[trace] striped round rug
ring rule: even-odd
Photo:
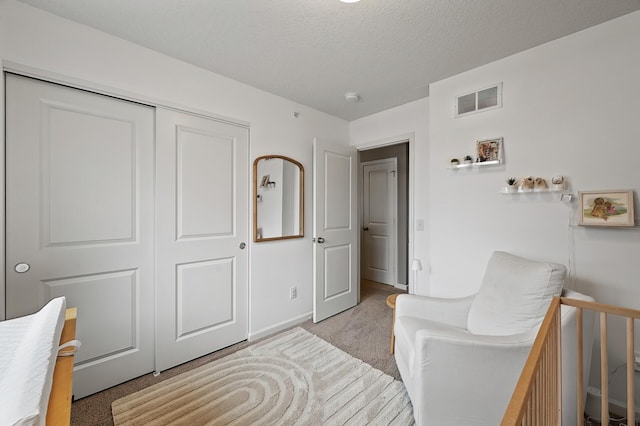
[[[411,404],[402,383],[338,349],[316,336],[300,328],[296,328],[241,350],[230,355],[117,400],[111,405],[115,426],[134,425],[334,425],[352,424],[399,425],[410,425],[414,423]]]

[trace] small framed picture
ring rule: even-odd
[[[265,188],[263,187],[267,187],[267,186],[270,181],[270,175],[264,175],[261,180],[260,187]]]
[[[603,191],[579,191],[579,225],[586,226],[634,226],[633,195],[633,190],[605,190]]]
[[[477,162],[488,162],[503,163],[503,138],[495,138],[491,139],[481,140],[477,141]]]

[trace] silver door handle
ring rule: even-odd
[[[325,239],[321,237],[318,237],[317,239],[317,243],[320,243],[321,244],[325,242]]]
[[[247,245],[243,242],[241,242],[239,246],[240,249],[244,249],[246,246]]]
[[[20,273],[25,273],[30,270],[30,265],[27,263],[17,263],[14,268],[15,272]]]
[[[363,227],[363,231],[368,231],[369,229],[369,227],[365,226]]]

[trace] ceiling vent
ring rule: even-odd
[[[489,87],[484,88],[471,93],[466,94],[456,97],[455,102],[455,118],[464,116],[478,112],[489,110],[502,107],[502,81]]]

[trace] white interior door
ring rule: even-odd
[[[154,109],[137,104],[7,73],[6,86],[6,304],[7,319],[35,312],[53,297],[66,296],[67,306],[78,307],[77,336],[83,345],[75,357],[74,390],[75,397],[82,397],[140,375],[153,371],[154,341],[154,174],[153,169]]]
[[[357,164],[356,151],[350,147],[333,145],[314,139],[313,166],[313,205],[314,265],[313,321],[317,322],[357,305],[359,289],[358,276],[358,252],[357,239],[358,235],[357,214]]]
[[[363,176],[363,202],[362,249],[363,277],[369,280],[392,285],[397,285],[397,199],[396,158],[367,162],[362,164]]]
[[[185,113],[157,108],[157,219],[158,223],[157,244],[157,343],[156,370],[160,371],[246,339],[248,334],[248,256],[246,246],[248,234],[248,129]]]

